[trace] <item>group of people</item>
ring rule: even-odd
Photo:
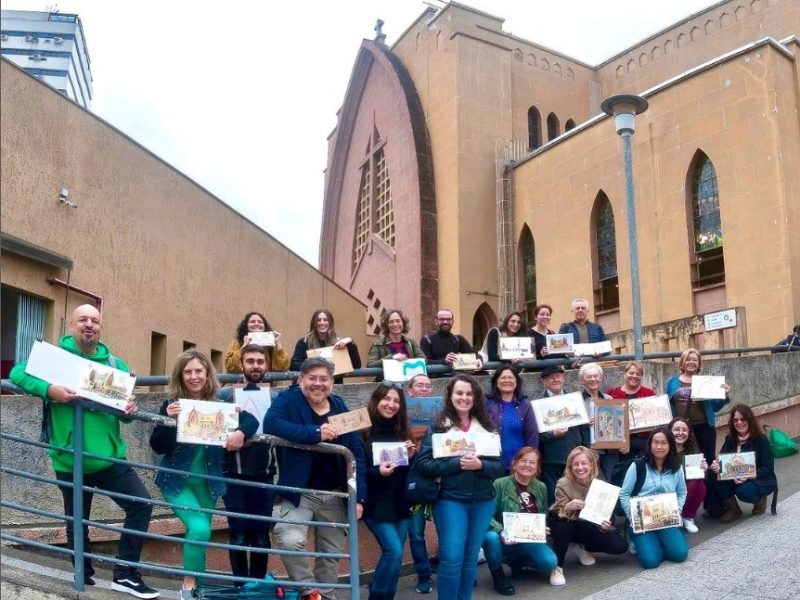
[[[361,364],[353,339],[337,337],[332,313],[322,308],[313,314],[308,333],[298,341],[292,358],[283,348],[280,335],[259,312],[247,313],[224,357],[227,371],[241,373],[247,389],[256,389],[267,371],[291,369],[300,373],[295,383],[275,396],[263,420],[240,410],[238,426],[221,447],[179,443],[174,426],[156,425],[149,444],[162,458],[155,483],[186,529],[182,566],[191,573],[205,572],[206,543],[211,539],[213,509],[221,497],[229,516],[231,572],[237,577],[262,579],[266,573],[272,511],[280,518],[271,530],[276,544],[282,550],[304,551],[313,528],[315,552],[334,554],[343,550],[346,529],[302,524],[312,522],[347,523],[346,502],[341,493],[349,486],[346,465],[341,455],[247,442],[259,430],[297,444],[338,443],[351,451],[356,461],[356,513],[379,543],[381,554],[369,587],[371,600],[388,600],[395,597],[405,542],[408,537],[418,577],[417,591],[449,600],[471,598],[481,547],[499,595],[516,593],[503,568],[505,562],[515,577],[530,569],[547,575],[552,585],[563,585],[565,558],[571,551],[582,565],[595,564],[594,553],[622,554],[630,549],[645,569],[687,558],[688,548],[682,529],[696,533],[695,514],[704,503],[708,515],[729,523],[742,514],[738,501],[754,504],[753,515],[765,512],[767,497],[777,489],[771,449],[750,407],[738,404],[732,408],[722,452],[755,452],[757,465],[756,479],[717,481],[715,414],[729,401],[729,387],[715,400],[694,401],[690,396],[691,378],[702,371],[700,352],[691,348],[681,354],[678,373],[665,386],[675,417],[669,425],[631,435],[627,449],[592,450],[589,424],[540,433],[517,366],[508,361],[493,371],[488,395],[473,376],[456,373],[447,383],[442,409],[423,437],[411,439],[406,396],[432,397],[432,379],[418,374],[404,385],[389,381],[378,383],[367,404],[372,427],[360,432],[340,433],[329,417],[349,411],[345,401],[333,393],[334,365],[324,358],[305,358],[308,350],[331,346],[347,349],[355,369]],[[139,561],[143,538],[129,532],[147,532],[152,510],[146,488],[131,467],[87,456],[84,462],[85,485],[126,495],[126,499],[112,497],[126,514],[117,556],[126,563]],[[454,317],[449,309],[437,312],[437,329],[417,343],[408,337],[408,319],[394,308],[382,315],[383,336],[370,347],[368,365],[377,366],[382,358],[426,357],[430,363],[452,364],[456,354],[473,351],[466,339],[451,332]],[[79,397],[76,391],[28,376],[23,362],[12,369],[11,379],[25,390],[46,400],[53,467],[59,481],[72,481],[73,401]],[[177,357],[161,414],[176,418],[181,411],[180,399],[234,401],[233,388],[220,388],[215,367],[204,354],[191,348]],[[60,347],[84,358],[124,370],[128,367],[101,342],[102,316],[92,305],[75,308]],[[124,460],[126,451],[119,424],[138,409],[132,397],[121,415],[90,411],[84,412],[85,450],[99,456]],[[633,534],[629,498],[674,491],[683,514],[683,527]],[[624,366],[624,385],[603,391],[603,370],[596,362],[580,366],[579,377],[587,409],[600,399],[647,397],[657,393],[642,385],[643,365],[631,361]],[[306,556],[280,554],[291,580],[310,583],[301,589],[301,598],[331,597],[338,574],[338,558],[318,556],[312,568]],[[495,433],[501,442],[499,456],[467,455],[433,458],[434,433],[471,431]],[[599,526],[579,519],[590,485],[596,477],[621,485],[619,508],[629,525],[619,526],[613,517]],[[546,513],[549,544],[515,544],[503,528],[503,512]],[[156,598],[159,593],[145,584],[136,568],[119,563],[115,566],[112,587],[140,598]],[[431,505],[412,505],[405,495],[410,470],[437,482],[438,493]],[[580,341],[597,342],[603,330],[586,319],[587,302],[573,301],[574,321],[568,325]],[[392,441],[405,447],[409,465],[389,460],[373,465],[372,444]],[[566,393],[564,368],[549,366],[541,372],[545,397]],[[438,574],[435,583],[424,537],[427,517],[433,517],[438,541]],[[686,481],[682,457],[698,452],[704,455],[705,479]],[[530,337],[546,336],[552,308],[542,305]],[[506,318],[496,335],[517,335],[523,328],[522,316],[515,313]],[[196,576],[185,576],[179,594],[182,599],[196,596]],[[273,331],[274,347],[251,343],[252,332]],[[66,516],[72,516],[72,488],[60,485]],[[278,507],[271,484],[323,492],[280,492]],[[84,561],[85,584],[95,585],[91,559]],[[496,341],[487,340],[489,362],[496,358]],[[73,547],[74,526],[67,520],[68,544]],[[86,512],[90,512],[92,495],[84,492]],[[546,355],[546,346],[536,342],[537,355]],[[83,528],[84,545],[89,548],[88,527]]]

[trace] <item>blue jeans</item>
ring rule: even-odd
[[[554,552],[547,544],[531,543],[503,544],[499,533],[489,529],[485,535],[483,545],[484,553],[489,569],[493,571],[502,567],[502,562],[521,567],[529,567],[539,572],[549,574],[557,565],[557,560]]]
[[[373,577],[369,586],[370,594],[381,596],[391,597],[395,594],[402,564],[403,550],[409,525],[409,518],[398,522],[381,522],[368,518],[364,523],[375,537],[381,549],[381,555],[376,566]]]
[[[637,551],[637,558],[641,566],[646,569],[657,568],[665,559],[676,563],[685,561],[688,555],[688,545],[680,527],[674,527],[640,534],[632,534],[631,538]]]
[[[717,482],[717,487],[719,494],[723,499],[727,499],[735,495],[738,499],[745,503],[756,504],[762,497],[770,495],[774,492],[774,486],[759,484],[751,479],[740,485],[736,485],[733,481],[727,480]]]
[[[434,516],[439,544],[439,555],[440,559],[437,583],[437,597],[441,600],[471,600],[477,567],[478,554],[495,509],[495,500],[491,499],[472,503],[460,502],[442,499],[437,502],[434,508]]]
[[[408,533],[409,545],[417,576],[421,579],[429,579],[432,575],[432,570],[426,544],[425,535],[426,520],[423,512],[425,512],[421,506],[416,513],[412,514],[409,520]]]

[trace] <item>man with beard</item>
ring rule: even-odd
[[[275,469],[275,456],[273,447],[263,443],[247,444],[239,451],[225,451],[223,471],[227,478],[264,484],[273,484]],[[226,509],[231,512],[268,517],[272,517],[274,490],[242,485],[229,482],[224,497]],[[228,517],[229,544],[264,549],[270,549],[269,525],[267,521],[236,517]],[[240,368],[246,383],[244,392],[257,392],[261,389],[258,385],[267,370],[267,348],[249,343],[240,350]],[[267,572],[268,554],[230,549],[229,555],[233,576],[263,579]],[[234,402],[235,388],[227,387],[218,392],[218,399],[227,402]],[[259,422],[257,432],[262,430],[263,423]],[[236,586],[243,586],[244,582],[237,582]],[[263,392],[269,394],[268,389]]]
[[[463,336],[451,332],[454,320],[453,312],[448,309],[440,309],[437,313],[436,320],[437,330],[423,336],[420,342],[420,346],[427,359],[428,364],[452,365],[456,360],[457,354],[466,353],[474,353],[472,346]],[[477,370],[482,369],[482,361],[477,354]]]
[[[358,432],[351,432],[340,435],[335,426],[328,422],[329,416],[348,412],[344,399],[332,394],[334,364],[323,358],[307,358],[300,366],[298,385],[290,387],[275,398],[267,414],[264,425],[265,432],[298,444],[316,444],[322,442],[342,445],[353,453],[356,464],[356,515],[360,520],[366,495],[366,466],[364,450]],[[279,510],[280,522],[275,525],[274,531],[277,544],[284,550],[301,551],[306,550],[308,527],[295,521],[311,521],[341,523],[347,523],[346,499],[328,494],[281,492],[283,498]],[[347,489],[347,472],[344,458],[340,455],[282,446],[279,451],[279,485],[284,486],[341,492]],[[335,583],[338,578],[338,559],[329,557],[316,557],[313,573],[307,557],[295,555],[281,555],[291,581],[315,581],[321,585],[322,599],[335,598],[333,589],[324,587],[325,583]],[[315,552],[338,553],[342,551],[345,539],[345,530],[341,528],[315,527]],[[301,599],[312,597],[316,591],[315,587],[301,590]]]
[[[80,398],[77,391],[61,385],[52,384],[25,373],[27,361],[15,365],[10,374],[11,380],[30,394],[42,398],[44,416],[43,431],[46,431],[49,443],[60,448],[72,449],[74,416],[73,402]],[[72,313],[69,324],[70,333],[59,340],[59,348],[83,358],[127,372],[129,368],[121,359],[112,355],[107,345],[100,341],[102,326],[102,315],[94,306],[86,304],[78,307]],[[85,456],[83,462],[84,485],[148,500],[150,496],[136,473],[130,466]],[[83,411],[84,452],[117,459],[126,459],[126,445],[120,434],[120,417],[116,414],[87,410]],[[149,599],[159,597],[159,592],[145,585],[136,568],[122,564],[115,564],[113,571],[112,589],[140,598]],[[125,512],[124,529],[147,532],[153,507],[144,502],[111,497]],[[58,480],[68,482],[73,480],[73,453],[52,449],[48,453]],[[117,559],[135,562],[140,560],[143,538],[123,532],[119,541]],[[65,515],[73,516],[73,488],[59,485],[63,498]],[[84,584],[90,586],[96,585],[93,577],[95,572],[90,558],[84,558]],[[90,517],[93,493],[83,492],[84,518]],[[66,526],[69,549],[74,549],[74,522],[67,519]],[[135,414],[137,407],[132,395],[123,411],[127,415]],[[87,525],[83,525],[84,551],[91,552]]]

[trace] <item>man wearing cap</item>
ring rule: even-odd
[[[560,428],[550,432],[541,432],[539,436],[539,447],[542,457],[542,478],[547,487],[548,499],[548,504],[552,504],[555,500],[554,494],[557,481],[563,476],[567,457],[574,448],[580,445],[589,446],[590,442],[590,434],[588,426],[583,425],[566,428]],[[545,389],[543,398],[547,398],[562,394],[565,381],[565,374],[563,366],[548,366],[540,373]]]

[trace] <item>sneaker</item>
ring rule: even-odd
[[[428,577],[429,578],[419,578],[416,587],[416,592],[422,594],[428,594],[432,592],[433,588],[432,580]]]
[[[596,560],[590,552],[586,551],[582,545],[577,544],[573,544],[572,548],[580,563],[585,566],[590,566],[595,564]]]
[[[96,584],[95,580],[94,580],[93,576],[89,575],[84,575],[84,585],[89,586],[95,586]]]
[[[685,518],[683,526],[687,532],[692,533],[698,533],[699,529],[695,523],[694,519]]]
[[[486,562],[486,560],[483,549],[481,548],[480,547],[478,555],[477,564],[481,564]]]
[[[130,594],[138,598],[147,599],[159,598],[160,592],[147,586],[143,581],[139,572],[132,572],[121,578],[114,577],[111,588],[114,590]]]
[[[637,551],[635,546],[633,542],[632,541],[629,545],[629,546],[628,550],[630,554],[635,555],[637,554]]]
[[[550,584],[554,586],[558,586],[565,585],[565,578],[563,574],[563,568],[558,566],[550,573]]]

